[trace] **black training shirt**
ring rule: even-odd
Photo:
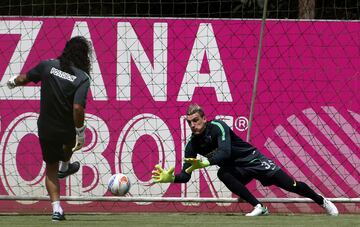
[[[196,158],[197,153],[209,159],[210,165],[215,165],[222,166],[231,165],[235,163],[246,163],[252,160],[251,154],[256,148],[244,141],[232,131],[230,127],[225,122],[218,120],[213,120],[206,123],[206,127],[203,133],[196,135],[193,134],[190,139],[185,148],[185,158]],[[192,165],[184,163],[181,173],[177,174],[174,182],[181,183],[187,182],[190,178],[190,174],[186,174],[185,170]]]
[[[57,59],[41,62],[27,73],[27,79],[36,83],[41,82],[40,115],[38,121],[38,131],[39,137],[43,139],[68,141],[75,138],[75,128],[73,116],[73,104],[81,104],[85,109],[87,95],[90,84],[89,75],[83,71],[75,67],[72,67],[73,75],[60,70],[60,61]]]

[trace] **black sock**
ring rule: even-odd
[[[301,196],[306,197],[311,199],[316,203],[320,205],[323,205],[323,200],[324,198],[318,194],[313,191],[306,183],[294,180],[287,174],[284,171],[280,170],[274,175],[274,184],[279,187],[288,191],[296,193]]]

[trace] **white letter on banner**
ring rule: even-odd
[[[90,88],[94,100],[108,100],[108,98],[102,75],[95,50],[93,44],[92,46],[92,51],[93,55],[92,62],[92,71],[90,77],[91,79]],[[78,36],[82,36],[89,40],[92,40],[90,34],[90,33],[87,22],[83,22],[79,21],[75,22],[74,29],[73,29],[71,37]]]
[[[140,182],[137,184],[132,184],[131,193],[133,197],[139,196],[150,197],[156,195],[164,194],[168,188],[170,184],[155,184],[151,185],[149,181],[144,182],[137,178],[135,171],[134,165],[142,165],[142,163],[132,163],[133,152],[136,142],[141,136],[148,135],[152,137],[156,143],[158,149],[159,163],[166,169],[175,165],[176,156],[175,153],[175,147],[172,135],[165,122],[160,118],[152,114],[145,113],[136,116],[127,123],[120,135],[117,143],[115,157],[115,165],[117,173],[122,172],[127,174],[131,182]],[[136,204],[150,204],[146,203],[140,202]]]
[[[81,170],[67,178],[67,190],[66,195],[71,196],[103,196],[107,191],[107,186],[108,180],[111,176],[111,167],[108,161],[102,154],[106,149],[109,143],[109,129],[105,122],[97,116],[90,114],[86,114],[86,120],[87,130],[91,131],[91,136],[86,137],[92,139],[86,147],[84,147],[79,151],[74,152],[71,161],[78,160],[81,164],[81,168],[86,167],[91,169],[93,177],[90,182],[84,182],[85,180],[89,180],[89,176],[83,175],[83,171]],[[79,204],[79,202],[73,201],[66,201],[70,204]],[[83,204],[91,202],[80,202]]]
[[[28,163],[27,165],[34,165],[30,167],[23,167],[29,170],[39,170],[39,173],[31,173],[36,176],[34,179],[24,179],[18,171],[19,167],[18,166],[17,160],[25,161],[28,157],[24,156],[17,158],[17,151],[21,141],[21,139],[30,134],[37,136],[37,124],[38,114],[30,112],[28,113],[24,113],[15,118],[7,127],[3,135],[0,146],[0,154],[1,160],[0,166],[3,166],[0,170],[0,178],[8,194],[12,196],[42,196],[47,194],[44,180],[45,174],[45,164],[42,159],[37,162]],[[29,150],[27,155],[32,156],[36,152],[41,153],[41,150],[33,151],[35,150]],[[17,201],[22,204],[32,204],[38,201]],[[35,166],[37,164],[40,166]]]
[[[181,184],[181,198],[192,197],[200,197],[200,174],[204,177],[210,191],[213,197],[222,198],[232,198],[232,193],[217,177],[217,172],[219,167],[214,165],[197,171],[192,171],[192,177],[189,182],[185,184]],[[185,157],[185,149],[188,139],[191,135],[191,130],[186,121],[186,116],[181,116],[180,119],[181,131],[182,157]],[[226,116],[220,115],[222,116],[216,116],[216,119],[220,119],[222,120],[231,127],[233,123],[233,116]],[[188,206],[195,206],[200,204],[198,203],[190,203],[184,202],[183,205]],[[232,204],[228,203],[217,203],[217,205],[222,206],[228,206]]]
[[[117,38],[118,42],[117,47],[117,100],[124,101],[129,101],[131,98],[131,59],[133,58],[134,62],[138,69],[154,100],[157,101],[167,101],[167,34],[168,32],[167,23],[154,23],[154,36],[153,44],[154,60],[152,65],[132,26],[130,22],[118,22],[118,33]]]
[[[208,23],[201,23],[199,27],[189,60],[178,96],[177,101],[191,101],[194,91],[196,87],[214,87],[218,101],[223,102],[232,102],[232,98],[221,58],[212,25]],[[203,61],[204,53],[207,56],[210,73],[208,74],[200,73],[201,67]]]
[[[32,47],[42,26],[43,21],[20,21],[14,20],[8,21],[4,21],[0,20],[0,34],[11,35],[20,35],[20,39],[16,46],[13,54],[2,78],[0,84],[5,85],[10,78],[10,77],[19,75],[26,61]],[[6,86],[0,86],[0,99],[7,100],[36,100],[40,99],[40,87],[38,86],[20,87],[16,89],[11,90]]]

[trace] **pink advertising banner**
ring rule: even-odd
[[[103,197],[112,195],[107,191],[107,181],[113,173],[122,172],[130,178],[132,186],[128,197],[227,197],[236,197],[217,179],[215,166],[193,173],[191,181],[186,184],[151,184],[151,171],[158,162],[166,168],[175,166],[176,173],[181,170],[184,147],[191,132],[183,119],[189,103],[200,103],[204,108],[208,119],[219,118],[227,122],[239,136],[245,140],[247,136],[259,41],[261,21],[257,20],[142,19],[116,18],[44,18],[40,17],[18,18],[0,18],[0,82],[3,86],[11,76],[26,72],[44,59],[58,58],[68,38],[79,35],[85,36],[92,42],[93,48],[92,80],[86,108],[86,144],[82,150],[74,154],[73,159],[80,161],[82,168],[78,173],[61,182],[61,196]],[[292,176],[309,184],[315,191],[331,198],[358,198],[360,193],[360,101],[360,29],[359,22],[328,21],[290,21],[268,20],[265,27],[250,142],[266,155],[272,158]],[[45,165],[42,160],[40,147],[38,143],[36,121],[38,116],[40,93],[39,84],[30,84],[25,87],[11,90],[4,86],[0,87],[0,164],[0,196],[47,196],[44,181]],[[248,204],[215,204],[144,202],[85,202],[63,201],[67,211],[114,211],[241,211],[249,209]],[[38,201],[0,200],[0,212],[47,212],[50,208],[48,201]],[[254,180],[248,186],[258,198],[297,197],[272,186],[266,189]],[[295,204],[268,204],[274,212],[322,212],[321,208],[311,203]],[[340,212],[359,212],[359,205],[351,203],[339,203]]]

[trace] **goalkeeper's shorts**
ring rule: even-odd
[[[243,183],[249,183],[252,179],[256,179],[260,181],[264,186],[272,185],[272,178],[276,172],[280,170],[280,167],[273,161],[262,154],[258,151],[254,149],[254,152],[246,158],[246,161],[242,160],[236,160],[233,164],[233,168],[236,175],[239,176],[239,179],[242,179]]]

